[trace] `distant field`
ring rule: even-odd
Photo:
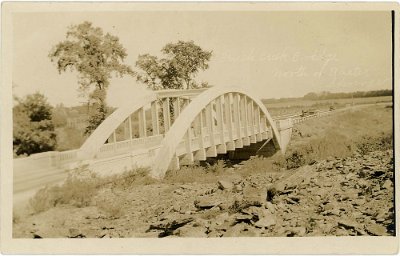
[[[382,96],[380,97],[354,98],[354,99],[349,98],[343,99],[316,100],[301,100],[297,99],[292,101],[288,101],[275,103],[269,103],[265,104],[268,110],[272,116],[284,115],[289,114],[299,114],[302,110],[317,109],[323,110],[328,109],[331,105],[335,108],[339,108],[344,107],[348,104],[352,104],[356,105],[361,104],[367,104],[385,102],[392,102],[392,96]]]

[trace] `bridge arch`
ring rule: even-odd
[[[193,97],[204,91],[205,89],[195,90],[167,90],[151,91],[144,95],[139,95],[132,97],[132,101],[117,109],[100,124],[86,140],[77,153],[78,160],[89,160],[95,158],[97,153],[111,149],[120,148],[126,150],[134,148],[138,148],[147,144],[152,144],[156,145],[160,143],[164,134],[168,131],[183,109],[189,104]],[[139,138],[133,138],[132,133],[132,115],[137,112],[139,129]],[[116,137],[116,132],[119,126],[126,124],[125,129],[126,136],[122,142],[118,144]],[[150,121],[146,119],[151,119],[151,135],[146,129],[146,122]],[[151,118],[146,118],[146,112],[151,112]],[[111,140],[111,144],[106,142]]]
[[[267,139],[272,139],[277,150],[284,149],[285,145],[281,145],[281,138],[280,133],[272,118],[263,103],[255,96],[244,89],[239,87],[212,87],[195,98],[182,112],[179,117],[172,126],[161,143],[161,147],[158,152],[153,163],[151,172],[152,176],[160,178],[163,177],[168,169],[178,169],[181,161],[193,162],[194,159],[200,160],[204,160],[208,157],[214,157],[219,153],[225,153],[229,150],[234,150],[238,148]],[[199,133],[196,148],[192,144],[194,134],[196,130],[196,125]],[[208,138],[204,134],[208,132]]]

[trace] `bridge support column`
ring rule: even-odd
[[[225,96],[225,113],[227,124],[227,129],[229,133],[229,140],[226,145],[227,150],[231,151],[235,150],[235,144],[233,138],[233,129],[232,112],[232,108],[231,104],[232,100],[232,95],[233,94],[229,93]]]
[[[248,125],[249,121],[248,120],[248,111],[247,106],[248,108],[247,101],[247,97],[245,96],[243,96],[241,102],[240,100],[241,105],[240,109],[241,113],[241,123],[244,127],[244,132],[242,142],[243,140],[243,146],[249,146],[250,144],[249,132]]]
[[[130,116],[124,121],[124,140],[131,140],[132,138],[132,130]]]
[[[175,154],[174,156],[171,160],[171,162],[169,166],[169,169],[172,170],[179,170],[180,168],[180,163],[179,156],[178,158]]]
[[[163,113],[164,129],[164,133],[166,133],[169,129],[171,124],[170,113],[170,102],[169,98],[166,98],[163,102]]]
[[[206,153],[204,143],[204,138],[203,119],[203,112],[202,110],[195,120],[197,128],[198,127],[199,127],[200,133],[198,137],[199,139],[199,150],[197,150],[194,154],[194,159],[199,161],[203,161],[206,160]]]
[[[269,138],[267,130],[266,118],[267,117],[263,116],[261,118],[261,131],[262,139],[265,140]]]
[[[194,158],[192,150],[192,135],[190,129],[186,132],[186,153],[183,160],[182,159],[182,164],[187,164],[187,165],[195,163],[194,162]]]
[[[180,114],[180,100],[178,96],[174,101],[173,104],[174,120],[175,122]]]
[[[212,114],[212,110],[213,102],[211,102],[206,108],[206,125],[208,129],[207,130],[209,131],[209,135],[210,147],[209,146],[206,150],[206,156],[209,157],[216,157],[217,155],[217,151],[215,143],[214,132],[214,120]]]
[[[152,122],[153,136],[160,134],[159,133],[159,117],[158,115],[159,111],[159,107],[157,101],[155,101],[151,103]]]
[[[257,141],[256,139],[256,135],[254,121],[254,103],[252,100],[249,104],[249,119],[251,127],[250,130],[250,143],[256,143]]]
[[[239,107],[240,95],[239,93],[235,93],[234,96],[233,112],[234,112],[235,123],[236,133],[235,148],[242,148],[243,146],[243,144],[241,132],[241,127],[240,116]]]
[[[256,125],[257,129],[256,138],[257,142],[258,142],[262,141],[261,126],[261,117],[260,108],[258,107],[256,107]]]
[[[147,135],[146,126],[146,122],[145,111],[143,107],[141,108],[140,108],[138,113],[139,119],[138,117],[139,127],[139,137],[146,137]]]
[[[216,106],[217,124],[220,135],[220,143],[217,147],[217,153],[220,154],[226,154],[227,150],[225,142],[224,120],[223,115],[223,110],[222,112],[223,107],[222,98],[224,96],[221,96],[217,98],[216,102]]]

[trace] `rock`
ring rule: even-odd
[[[42,236],[35,233],[33,235],[34,240],[35,239],[42,239],[43,237]]]
[[[202,198],[200,199],[195,201],[194,203],[195,207],[202,210],[203,209],[210,209],[221,204],[221,202],[219,201],[214,200],[207,198]]]
[[[266,206],[269,211],[273,214],[275,213],[275,206],[270,202],[266,202]]]
[[[256,227],[263,228],[267,228],[276,224],[276,220],[274,216],[272,215],[268,215],[270,216],[265,216],[261,218],[254,224]]]
[[[288,204],[297,204],[299,203],[295,201],[288,197],[286,198],[285,199]]]
[[[392,184],[393,183],[389,180],[387,180],[383,183],[382,188],[385,189],[389,190],[391,188]]]
[[[223,213],[219,215],[215,218],[215,224],[220,225],[222,225],[224,222],[229,220],[229,215],[226,211],[225,213]]]
[[[376,178],[381,176],[385,174],[385,172],[381,170],[377,170],[373,171],[371,175]]]
[[[377,224],[371,224],[373,223],[366,225],[366,229],[368,233],[373,234],[371,235],[382,236],[387,235],[387,231],[385,227],[382,226]]]
[[[235,219],[237,223],[244,222],[250,222],[253,218],[253,216],[248,214],[236,214],[235,217]]]
[[[358,223],[350,221],[349,221],[342,220],[338,221],[338,226],[344,227],[346,229],[351,229],[355,230],[356,228],[360,228],[360,225]]]
[[[205,227],[197,226],[199,227],[195,227],[188,225],[186,225],[182,227],[177,229],[174,231],[173,232],[174,235],[182,237],[196,237],[203,238],[207,237],[207,233],[206,235],[207,230]]]
[[[361,206],[365,204],[366,203],[365,199],[356,199],[352,200],[352,205],[359,206]]]
[[[330,211],[338,207],[336,206],[338,205],[331,203],[327,203],[327,204],[323,206],[323,209],[326,211]]]
[[[295,227],[293,228],[292,228],[291,232],[292,232],[291,236],[297,236],[301,237],[305,235],[306,233],[306,228],[304,227]]]
[[[79,230],[74,228],[70,228],[69,231],[69,236],[67,237],[72,238],[83,238],[86,236],[82,234]]]
[[[233,188],[233,192],[239,192],[243,191],[243,187],[239,184],[235,185]]]
[[[223,180],[219,180],[221,181],[218,181],[218,188],[222,190],[232,190],[232,189],[234,186],[235,185],[231,182]]]
[[[195,219],[191,217],[187,218],[180,218],[172,220],[171,219],[167,219],[159,222],[155,224],[151,224],[149,228],[146,232],[148,232],[152,230],[159,230],[163,231],[163,232],[159,234],[159,237],[163,237],[168,236],[173,234],[174,230],[175,230],[193,221]]]

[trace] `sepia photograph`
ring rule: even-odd
[[[2,223],[10,223],[10,240],[28,242],[63,238],[63,247],[72,241],[121,241],[115,238],[145,238],[155,242],[164,240],[184,243],[183,237],[216,243],[248,238],[266,240],[283,237],[286,244],[297,237],[337,239],[378,237],[398,240],[395,197],[395,76],[395,49],[398,43],[398,5],[361,9],[342,8],[308,9],[271,8],[268,4],[223,3],[219,5],[186,3],[155,3],[98,5],[63,3],[31,3],[31,10],[24,3],[3,5],[2,58],[3,75],[2,84],[2,185],[2,207],[9,209],[10,219],[2,215]]]

